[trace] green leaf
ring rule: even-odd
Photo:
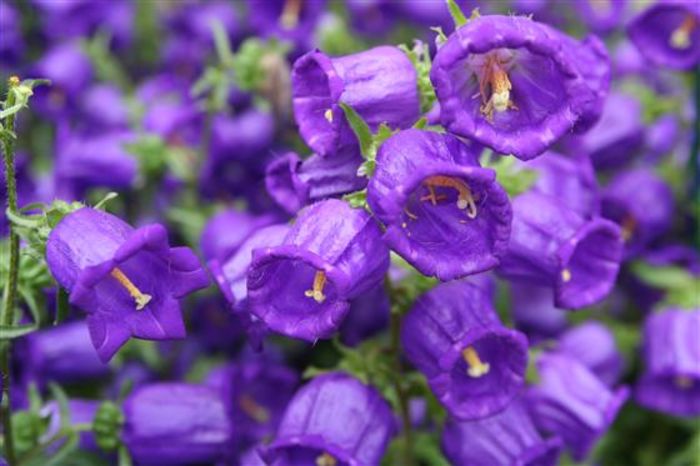
[[[498,182],[506,191],[510,197],[514,197],[530,189],[536,182],[538,178],[538,173],[534,170],[525,168],[522,164],[516,165],[516,160],[511,156],[500,156],[494,159],[490,159],[486,157],[486,161],[483,165],[496,171]]]
[[[47,320],[45,306],[39,304],[33,290],[30,289],[26,286],[18,286],[18,291],[19,295],[24,301],[32,316],[34,323],[37,327],[41,327]],[[43,295],[40,295],[40,298],[43,302]],[[43,290],[38,290],[40,294]]]
[[[0,326],[0,340],[10,340],[18,338],[24,336],[37,330],[38,328],[36,324],[23,324],[16,326]]]
[[[347,194],[342,199],[349,203],[351,207],[356,208],[363,208],[368,209],[367,198],[367,193],[366,189]]]
[[[272,54],[284,56],[290,51],[290,45],[273,40],[264,41],[257,38],[249,38],[244,41],[232,58],[230,68],[234,73],[234,79],[239,88],[246,91],[253,91],[260,90],[265,84],[267,77],[265,69],[263,65],[263,60]]]
[[[696,286],[697,283],[695,277],[686,270],[680,267],[670,266],[659,267],[638,261],[631,264],[631,269],[638,279],[650,286],[663,289],[681,289]]]
[[[435,90],[430,79],[430,73],[432,66],[429,47],[424,43],[420,41],[415,41],[414,45],[411,49],[404,45],[398,46],[404,51],[416,70],[417,78],[417,82],[421,104],[421,113],[427,112],[432,109],[436,100]]]
[[[212,30],[216,52],[220,62],[227,67],[232,65],[234,60],[234,56],[232,51],[227,33],[220,20],[212,20],[210,25]]]
[[[100,209],[104,210],[104,206],[110,201],[118,197],[119,195],[118,193],[114,192],[109,192],[99,201],[94,205],[95,210],[96,209]]]
[[[455,24],[456,28],[460,27],[467,23],[468,20],[459,6],[454,0],[446,0],[448,10]]]
[[[132,466],[133,464],[131,457],[128,451],[125,446],[122,445],[119,449],[118,452],[118,466]]]
[[[79,441],[80,437],[77,432],[69,432],[67,435],[67,441],[61,445],[58,451],[52,454],[50,458],[46,461],[45,466],[57,466],[64,462],[67,457],[78,449]]]
[[[348,122],[353,130],[358,140],[363,157],[367,160],[370,156],[370,151],[372,146],[373,136],[371,129],[362,117],[349,105],[341,101],[339,105],[340,105]]]
[[[58,285],[56,300],[56,307],[55,314],[54,325],[57,325],[64,321],[68,315],[70,311],[69,296],[67,291],[62,287]]]
[[[61,424],[61,428],[67,431],[70,430],[71,422],[70,416],[69,401],[68,396],[65,392],[61,386],[55,383],[49,383],[49,388],[52,394],[53,398],[57,403],[59,407],[60,419]]]

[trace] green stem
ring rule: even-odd
[[[10,399],[10,374],[11,340],[2,343],[0,358],[0,371],[2,371],[3,387],[2,421],[5,440],[5,456],[10,466],[14,466],[16,462],[11,417],[12,417]],[[10,221],[10,260],[9,271],[3,297],[3,305],[0,311],[0,322],[6,327],[14,324],[14,314],[17,289],[19,258],[19,238]],[[15,169],[14,138],[11,134],[2,139],[4,150],[5,177],[7,196],[7,209],[13,213],[17,213],[17,195]],[[15,105],[15,94],[11,89],[19,84],[19,80],[14,76],[9,82],[9,88],[5,108]],[[5,121],[7,130],[14,133],[15,119],[14,114],[7,117]]]
[[[402,369],[400,339],[401,313],[396,310],[392,310],[390,327],[391,337],[391,351],[394,358],[394,370],[395,374],[394,381],[394,386],[399,401],[401,418],[402,420],[404,441],[403,444],[403,461],[400,463],[406,466],[413,466],[414,462],[413,458],[412,427],[410,418],[408,394],[405,389],[402,383]]]
[[[691,145],[689,161],[690,185],[690,199],[694,212],[692,213],[695,218],[693,225],[696,225],[700,217],[700,206],[697,201],[700,194],[700,160],[698,159],[700,151],[700,69],[696,69],[693,75],[694,89],[695,113],[695,119],[693,123],[693,139]],[[693,227],[692,231],[696,231],[694,240],[697,248],[700,248],[700,231]]]

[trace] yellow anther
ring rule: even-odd
[[[492,121],[494,109],[497,112],[503,112],[509,109],[518,109],[510,97],[510,92],[512,88],[512,84],[504,67],[504,63],[495,55],[489,55],[484,64],[484,69],[479,81],[479,87],[482,100],[482,104],[480,108],[481,113],[485,115],[488,121]],[[490,87],[490,97],[487,98],[487,87]]]
[[[243,394],[239,399],[239,405],[243,412],[258,423],[265,423],[270,420],[270,415],[269,411],[254,400],[251,396],[247,394]]]
[[[333,114],[332,109],[328,108],[324,113],[324,116],[326,120],[330,123],[334,122],[333,121]]]
[[[681,388],[682,389],[687,389],[692,388],[694,382],[692,378],[688,376],[682,375],[680,375],[675,377],[674,381],[677,387]]]
[[[409,211],[407,207],[405,207],[404,210],[405,214],[412,220],[417,220],[418,218],[418,216],[413,213]]]
[[[13,75],[8,79],[8,83],[10,87],[14,87],[19,85],[21,81],[19,77],[15,75]]]
[[[476,350],[472,346],[468,346],[462,353],[463,357],[465,361],[469,367],[467,372],[469,376],[474,378],[478,378],[489,373],[490,365],[487,363],[482,362]]]
[[[564,268],[561,273],[562,281],[566,283],[570,281],[572,277],[571,271],[567,268]]]
[[[284,4],[282,12],[280,16],[279,21],[282,27],[286,29],[291,29],[295,28],[298,24],[303,2],[303,0],[286,0]]]
[[[635,232],[637,225],[637,221],[635,217],[631,215],[627,215],[623,220],[621,224],[621,232],[622,238],[625,242],[629,240]]]
[[[669,41],[671,46],[678,49],[687,49],[691,46],[690,39],[691,35],[698,25],[698,21],[693,14],[687,14],[680,26],[673,31]]]
[[[326,281],[326,276],[324,271],[317,271],[314,276],[313,287],[311,290],[305,290],[305,296],[313,298],[317,303],[321,303],[325,301],[326,297],[323,293],[323,291]]]
[[[152,297],[151,295],[142,293],[126,275],[117,267],[116,267],[111,270],[110,274],[124,287],[133,298],[136,304],[136,310],[141,310],[151,301]]]
[[[429,189],[429,195],[421,197],[421,201],[430,200],[433,205],[437,205],[437,201],[447,198],[443,195],[436,195],[434,188],[438,187],[455,189],[458,193],[457,206],[460,210],[466,210],[467,216],[472,219],[476,217],[478,212],[475,199],[468,185],[463,181],[459,179],[445,176],[438,175],[424,179],[423,184]]]
[[[324,452],[315,459],[316,466],[336,466],[337,464],[337,460],[330,454],[326,452]]]

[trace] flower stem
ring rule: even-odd
[[[10,466],[16,465],[11,417],[10,388],[11,378],[10,374],[11,340],[2,342],[0,358],[0,369],[2,373],[3,391],[2,420],[5,444],[5,456]],[[19,238],[14,229],[11,222],[9,222],[10,234],[10,258],[9,271],[3,295],[3,305],[0,311],[0,323],[7,327],[14,324],[14,314],[17,289],[19,258]],[[2,141],[4,150],[5,178],[7,197],[7,210],[13,213],[17,213],[17,196],[15,166],[14,139],[13,135],[7,135]],[[5,108],[15,105],[15,92],[11,89],[19,84],[19,79],[12,77],[9,81],[9,88]],[[15,122],[15,114],[6,117],[5,126],[9,132],[14,132]]]
[[[700,160],[698,159],[700,151],[700,69],[696,69],[693,75],[695,111],[693,127],[693,137],[691,145],[689,161],[690,185],[689,190],[691,205],[695,206],[693,214],[694,218],[693,225],[697,225],[697,222],[700,217],[700,209],[696,201],[700,195]],[[696,247],[700,248],[700,232],[694,226],[695,235],[694,240]]]
[[[404,438],[401,464],[405,466],[414,466],[412,446],[412,429],[409,410],[409,404],[408,395],[402,383],[402,371],[400,339],[401,314],[397,309],[392,309],[390,326],[391,338],[391,351],[394,358],[394,370],[395,374],[394,381],[394,386],[400,406],[400,413],[402,421]]]

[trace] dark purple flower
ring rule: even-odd
[[[538,156],[554,142],[573,128],[579,131],[587,129],[599,116],[607,90],[610,72],[608,57],[603,43],[593,36],[579,42],[548,26],[522,16],[494,16],[481,16],[472,20],[452,34],[436,55],[431,72],[431,77],[441,108],[441,121],[449,131],[475,140],[503,154],[511,154],[526,160]]]
[[[378,466],[388,443],[395,431],[395,421],[390,407],[375,389],[362,383],[353,377],[340,373],[332,373],[315,378],[297,392],[289,404],[274,439],[263,455],[269,466],[323,465],[328,466]]]
[[[552,288],[548,286],[539,286],[531,283],[511,282],[510,287],[511,296],[512,315],[516,328],[526,334],[531,343],[535,343],[541,340],[554,337],[561,333],[568,326],[567,311],[554,306],[554,293]]]
[[[161,465],[184,465],[194,463],[205,463],[212,464],[227,457],[234,427],[228,416],[225,403],[221,395],[215,388],[178,383],[159,383],[138,388],[128,396],[124,404],[125,423],[122,438],[136,464]]]
[[[684,0],[660,0],[643,11],[628,25],[628,33],[632,41],[649,61],[656,65],[681,70],[689,70],[700,64],[700,3]]]
[[[659,158],[671,152],[681,138],[681,129],[679,120],[677,115],[673,114],[667,114],[660,117],[650,125],[647,128],[645,135],[645,149],[648,154],[648,159],[653,162],[657,162]]]
[[[349,301],[372,289],[382,281],[389,265],[388,250],[382,241],[379,227],[365,210],[352,208],[345,202],[338,200],[327,200],[312,205],[302,210],[285,239],[282,245],[258,248],[253,253],[253,262],[248,270],[247,285],[250,310],[267,324],[273,330],[286,335],[311,341],[328,337],[338,328],[350,307]]]
[[[618,273],[623,246],[619,228],[613,222],[597,217],[586,219],[572,210],[556,198],[533,192],[520,195],[513,200],[513,225],[507,253],[502,257],[499,273],[510,280],[521,281],[554,288],[555,306],[565,309],[576,309],[590,305],[603,299],[612,289]]]
[[[671,415],[691,417],[700,415],[700,344],[700,309],[685,310],[681,309],[668,309],[650,315],[646,320],[644,328],[643,352],[646,370],[635,389],[635,399],[642,406]]]
[[[274,215],[268,214],[257,216],[235,209],[226,209],[216,214],[209,219],[203,228],[200,239],[200,245],[205,261],[215,260],[224,261],[230,257],[243,243],[249,236],[261,228],[274,223],[277,219]]]
[[[249,15],[247,19],[251,28],[258,36],[275,38],[293,43],[298,50],[304,51],[310,48],[315,28],[326,7],[327,0],[247,0]]]
[[[583,0],[572,3],[577,13],[577,18],[580,18],[593,32],[605,34],[610,32],[622,24],[624,19],[627,0]]]
[[[294,113],[302,137],[313,151],[324,157],[335,154],[343,146],[357,144],[356,137],[347,121],[339,104],[343,102],[352,107],[369,125],[374,132],[382,122],[393,128],[405,128],[411,126],[419,117],[420,110],[416,71],[405,53],[396,47],[382,46],[355,54],[333,58],[317,50],[309,52],[296,61],[292,73],[292,86]]]
[[[460,421],[449,417],[442,435],[442,447],[448,459],[455,465],[484,466],[554,466],[557,462],[561,447],[561,440],[556,437],[543,439],[536,429],[523,401],[519,397],[500,413],[484,419],[472,421]]]
[[[549,353],[541,355],[536,362],[540,380],[537,385],[531,388],[528,394],[528,401],[534,421],[540,430],[559,436],[577,461],[583,460],[600,437],[604,434],[615,419],[619,410],[627,399],[629,392],[628,387],[622,387],[612,391],[581,362],[569,355]]]
[[[292,215],[305,205],[324,199],[338,196],[363,189],[367,183],[367,178],[358,176],[357,172],[364,160],[361,156],[357,147],[352,145],[341,148],[337,153],[327,157],[322,157],[315,154],[302,161],[295,152],[289,152],[274,160],[267,167],[265,181],[267,191],[279,206]]]
[[[99,406],[99,402],[94,400],[82,399],[70,399],[68,402],[69,425],[88,424],[92,423]],[[47,419],[48,424],[44,432],[42,439],[46,441],[53,438],[58,434],[62,423],[60,408],[57,402],[51,401],[41,409],[41,416]],[[80,433],[80,449],[97,452],[99,449],[95,442],[92,431],[88,430]],[[55,442],[52,447],[56,447]]]
[[[250,161],[268,151],[272,145],[276,127],[274,116],[269,112],[254,109],[250,109],[234,116],[218,115],[213,119],[209,163],[215,166],[228,161],[236,160],[241,162]]]
[[[43,387],[46,383],[52,381],[65,384],[78,382],[84,380],[104,378],[111,373],[110,367],[104,364],[97,356],[91,341],[88,328],[84,321],[77,321],[50,328],[28,335],[21,345],[18,354],[21,354],[22,363],[21,368],[23,379],[29,382],[33,382]]]
[[[425,275],[435,276],[442,280],[450,280],[490,269],[498,265],[500,257],[507,245],[511,219],[510,203],[504,190],[496,183],[494,170],[479,167],[477,148],[466,144],[452,136],[429,131],[409,129],[392,136],[379,149],[376,170],[368,186],[368,203],[377,217],[386,227],[385,240],[390,247]]]
[[[641,252],[670,228],[674,212],[674,203],[673,194],[669,186],[659,177],[647,168],[638,168],[633,170],[624,171],[617,175],[603,191],[602,202],[602,215],[620,225],[622,236],[625,241],[625,256],[630,257]]]
[[[340,329],[341,340],[344,344],[352,346],[357,345],[365,339],[377,334],[388,326],[390,313],[390,300],[382,284],[354,299],[351,303],[349,312]]]
[[[56,281],[70,293],[70,303],[85,311],[92,340],[100,358],[107,362],[130,337],[159,340],[185,337],[185,330],[178,300],[196,290],[207,286],[209,279],[193,252],[185,247],[169,248],[166,229],[162,225],[154,224],[135,229],[117,217],[102,211],[85,207],[67,215],[52,229],[47,242],[46,259],[50,270]]]
[[[269,358],[243,360],[215,369],[208,377],[207,384],[220,391],[235,429],[235,443],[238,450],[243,450],[274,434],[284,411],[299,383],[299,375],[288,367]]]
[[[81,118],[89,122],[89,126],[85,128],[86,130],[127,129],[129,122],[129,109],[126,101],[122,93],[116,86],[109,84],[98,84],[92,86],[85,90],[80,97],[80,101],[79,105],[81,113]]]
[[[537,174],[537,179],[531,190],[555,197],[569,208],[587,218],[600,214],[600,193],[592,163],[588,155],[566,156],[552,152],[548,152],[535,160],[522,164],[522,168],[535,170]]]
[[[612,332],[604,325],[598,322],[591,321],[584,323],[565,332],[558,338],[557,350],[578,359],[582,363],[602,381],[609,386],[615,385],[619,380],[623,368],[624,362],[618,349]]]
[[[527,360],[527,338],[519,332],[503,327],[487,295],[477,286],[465,281],[454,281],[442,284],[420,297],[404,319],[401,332],[401,342],[408,360],[425,374],[432,390],[451,415],[459,419],[467,420],[488,417],[504,409],[523,386]]]

